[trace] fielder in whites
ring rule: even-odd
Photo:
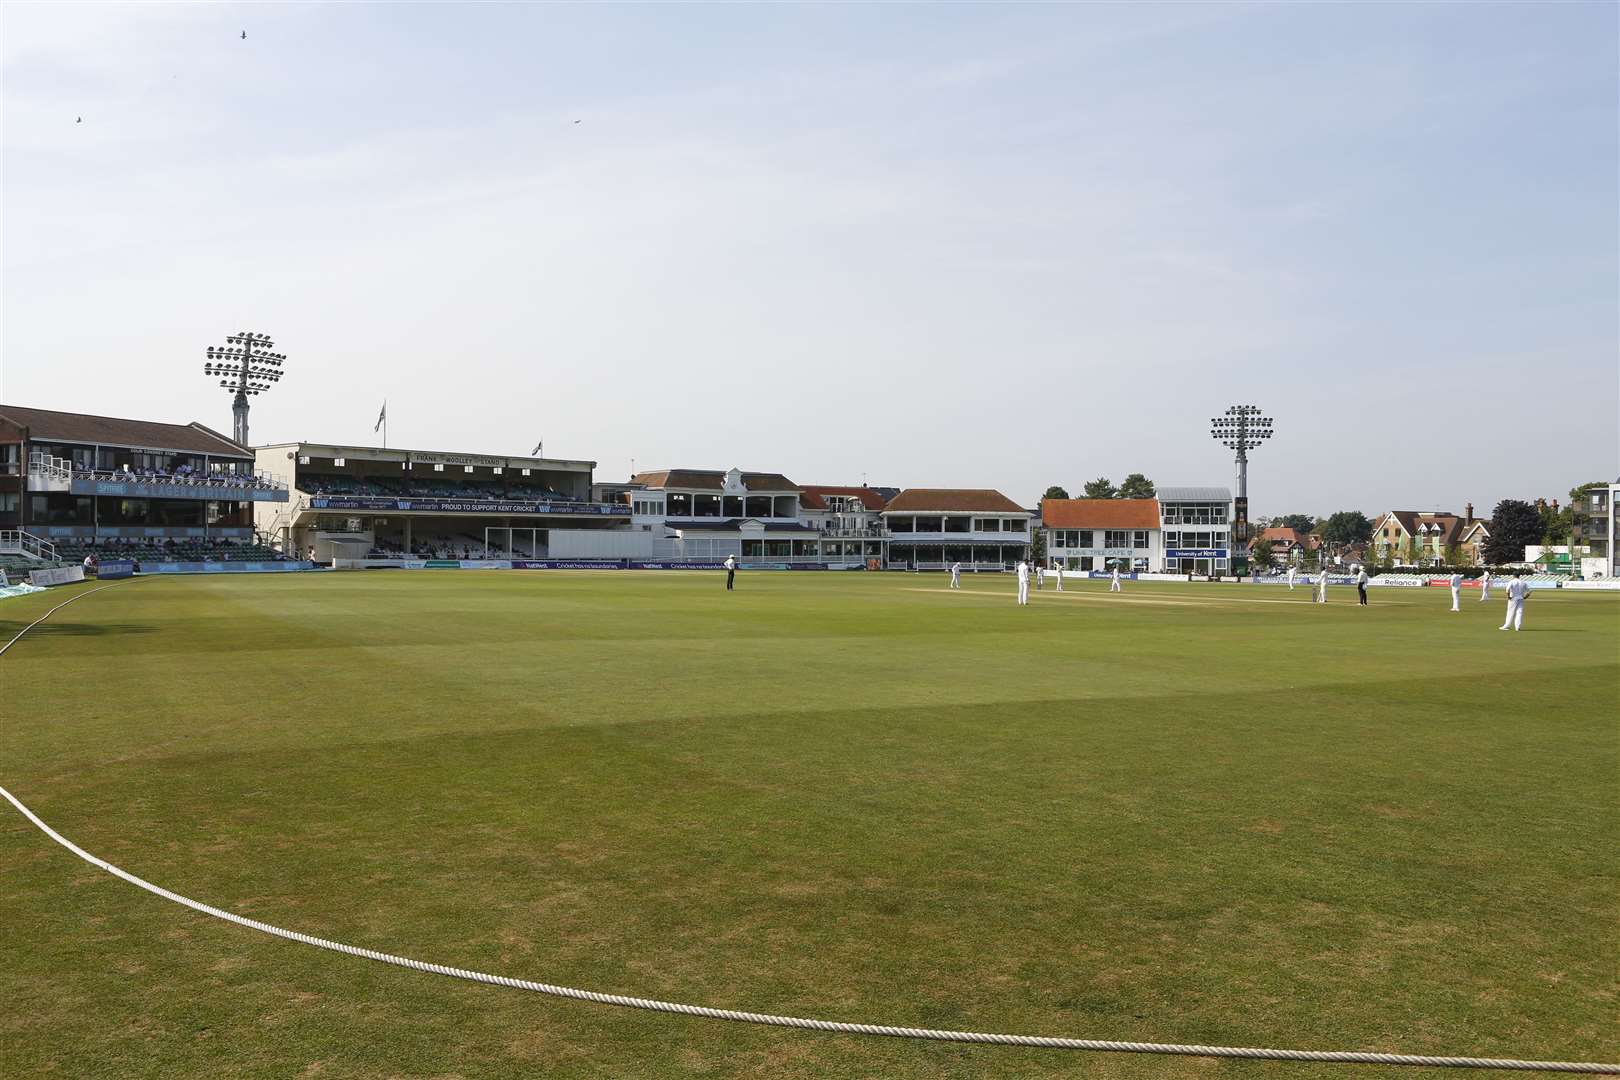
[[[1117,564],[1113,568],[1111,579],[1110,592],[1122,592],[1120,569]]]
[[[1027,605],[1029,601],[1029,584],[1030,568],[1026,561],[1021,560],[1017,565],[1017,577],[1018,597],[1017,602],[1021,605]]]
[[[1328,571],[1324,567],[1318,575],[1315,602],[1324,604],[1327,602],[1328,584]]]
[[[950,568],[950,582],[949,587],[953,589],[960,589],[960,573],[961,567],[959,562],[953,562]]]
[[[1053,569],[1055,576],[1055,591],[1060,592],[1064,592],[1063,581],[1063,570],[1061,566],[1054,565]]]
[[[1036,588],[1038,592],[1044,588],[1045,572],[1044,564],[1036,566]]]
[[[1461,574],[1454,571],[1449,580],[1452,605],[1450,609],[1453,612],[1460,612],[1460,590],[1462,579]]]
[[[1524,608],[1529,590],[1522,578],[1515,577],[1506,588],[1507,604],[1505,621],[1499,629],[1519,631],[1522,626]]]
[[[1482,575],[1480,580],[1481,590],[1480,602],[1486,602],[1489,598],[1490,588],[1492,579],[1489,569],[1486,569]]]
[[[1293,565],[1289,565],[1287,572],[1287,585],[1290,590],[1295,590],[1296,573],[1296,569]]]

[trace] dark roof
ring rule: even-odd
[[[738,532],[744,522],[754,521],[761,525],[766,532],[784,532],[817,534],[817,530],[807,526],[792,522],[779,523],[762,521],[758,519],[741,518],[730,519],[665,520],[665,526],[672,529],[691,531],[720,532]]]
[[[1041,503],[1041,517],[1045,527],[1085,529],[1155,529],[1160,527],[1159,507],[1156,499],[1043,499]]]
[[[1026,510],[998,491],[991,489],[926,489],[912,488],[903,491],[885,506],[884,512],[930,513],[935,512],[987,512],[1028,514]]]
[[[1387,516],[1393,516],[1408,535],[1416,536],[1420,526],[1429,526],[1424,535],[1432,537],[1435,525],[1440,527],[1443,540],[1448,543],[1457,538],[1464,526],[1464,520],[1455,514],[1444,512],[1389,511]]]
[[[888,501],[878,490],[867,487],[810,485],[801,488],[800,507],[810,510],[827,510],[826,496],[852,496],[858,498],[865,509],[872,511],[881,511]]]
[[[632,482],[641,483],[652,489],[723,490],[725,470],[671,469],[637,473],[631,478]],[[787,493],[799,490],[797,485],[781,474],[743,471],[742,476],[743,485],[750,491]]]
[[[173,424],[29,408],[0,404],[0,415],[17,424],[27,428],[29,440],[71,443],[86,443],[242,457],[253,457],[253,451],[199,423]]]

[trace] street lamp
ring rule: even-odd
[[[209,346],[206,351],[205,375],[220,377],[220,386],[234,393],[233,410],[233,439],[241,445],[248,446],[248,396],[263,393],[281,378],[285,355],[273,351],[274,343],[268,335],[246,331],[227,336],[225,346]]]

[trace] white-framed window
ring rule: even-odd
[[[495,475],[503,475],[503,471],[504,471],[502,467],[497,466],[492,468],[492,473]]]
[[[474,472],[474,467],[470,465],[467,465],[463,467],[464,474],[470,474]]]
[[[520,476],[527,477],[531,475],[531,470],[528,468],[524,468],[520,470]]]
[[[1143,549],[1149,547],[1148,534],[1148,530],[1134,530],[1133,535],[1132,548]]]
[[[336,467],[346,467],[346,459],[343,457],[335,457],[332,464]]]
[[[434,472],[444,472],[444,467],[442,463],[434,463]]]

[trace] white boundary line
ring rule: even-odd
[[[86,862],[145,891],[214,918],[302,944],[422,972],[576,1000],[706,1018],[845,1034],[881,1036],[935,1041],[1055,1049],[1209,1057],[1427,1067],[1468,1068],[1596,1074],[1620,1074],[1620,1064],[1397,1054],[1355,1051],[1298,1050],[1136,1042],[960,1031],[853,1023],[723,1009],[591,991],[434,964],[312,936],[261,922],[190,899],[139,877],[88,852],[57,832],[3,786],[0,795],[46,836]],[[114,585],[105,585],[75,595],[50,609],[0,647],[1,656],[26,634],[70,602]]]

